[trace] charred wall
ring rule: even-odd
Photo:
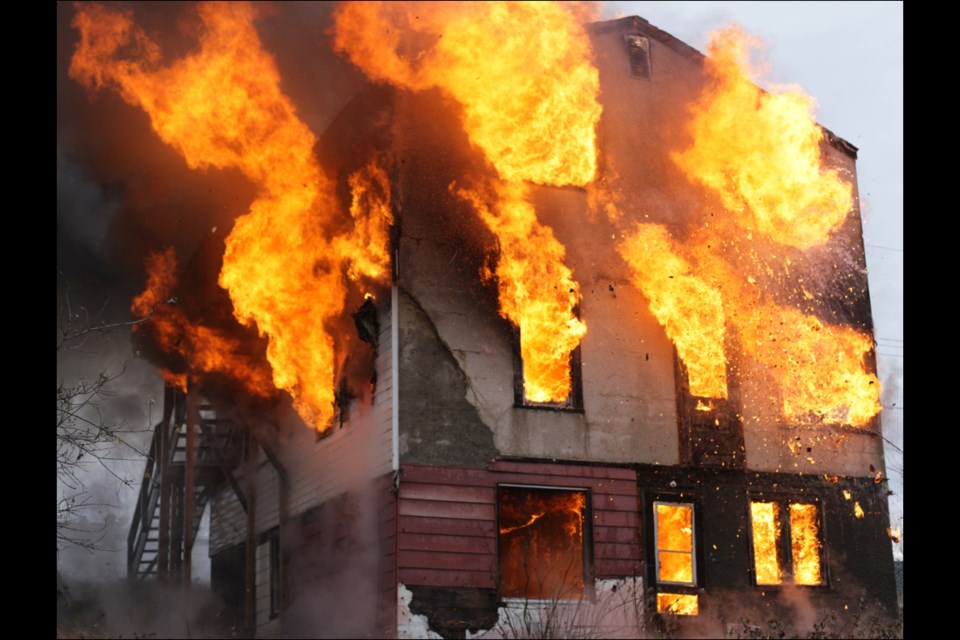
[[[889,522],[886,485],[867,478],[705,470],[674,470],[644,466],[637,468],[644,560],[644,575],[648,586],[658,584],[651,550],[655,549],[652,506],[653,499],[685,501],[695,505],[700,615],[684,623],[697,633],[726,633],[726,624],[739,624],[741,617],[757,621],[779,619],[798,629],[823,621],[829,611],[853,617],[864,605],[884,607],[888,614],[896,611],[896,595],[891,544],[886,532]],[[822,513],[821,522],[823,584],[818,586],[782,585],[758,587],[754,573],[749,500],[816,502]],[[855,504],[863,509],[863,517],[857,517]]]

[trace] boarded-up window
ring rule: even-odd
[[[650,61],[649,42],[648,38],[639,35],[627,34],[625,39],[631,76],[641,78],[650,79]]]
[[[801,585],[824,585],[824,576],[822,568],[822,532],[818,504],[781,501],[752,501],[750,505],[755,583],[761,586],[789,583]]]
[[[507,486],[500,486],[498,490],[498,512],[500,587],[502,597],[544,600],[575,600],[584,598],[585,578],[588,574],[589,523],[587,515],[587,490]]]

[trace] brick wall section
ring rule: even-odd
[[[403,465],[398,495],[397,514],[398,581],[406,585],[424,585],[450,587],[497,588],[497,573],[496,486],[500,483],[589,489],[591,497],[594,577],[603,578],[640,575],[636,473],[632,470],[595,466],[516,462],[493,462],[486,470],[416,465]]]

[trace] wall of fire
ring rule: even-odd
[[[426,616],[432,629],[448,635],[492,627],[504,598],[554,596],[504,582],[504,558],[513,555],[505,530],[530,529],[504,506],[529,491],[545,499],[581,497],[579,534],[583,539],[577,598],[591,598],[595,579],[639,577],[669,604],[693,595],[702,616],[719,613],[730,600],[758,612],[780,607],[799,564],[790,550],[798,528],[784,515],[769,535],[755,532],[750,503],[775,504],[786,515],[793,505],[814,505],[820,576],[802,591],[812,601],[848,602],[865,585],[884,603],[895,599],[884,486],[871,471],[883,468],[881,439],[864,431],[835,426],[786,424],[767,394],[746,375],[732,378],[733,397],[750,419],[736,419],[737,437],[720,444],[715,456],[700,457],[689,439],[675,349],[613,246],[617,231],[607,220],[591,218],[587,193],[577,188],[533,188],[533,198],[541,217],[567,249],[566,260],[581,287],[580,317],[589,325],[574,372],[581,397],[566,407],[540,407],[517,401],[516,333],[498,312],[496,288],[479,277],[497,243],[467,203],[447,188],[483,162],[464,135],[455,111],[438,92],[396,92],[373,87],[360,94],[334,122],[325,140],[343,155],[360,128],[355,121],[390,113],[392,146],[403,160],[395,170],[395,254],[399,375],[397,452],[402,473],[379,491],[377,591],[385,601],[395,603],[397,583],[412,591],[409,612]],[[633,214],[681,228],[692,210],[703,205],[663,155],[684,135],[676,106],[693,102],[702,87],[701,54],[641,21],[627,18],[594,28],[593,38],[604,108],[599,130],[602,172],[615,173]],[[370,477],[391,478],[391,381],[390,305],[380,301],[381,334],[373,409],[353,408],[343,431],[316,442],[308,432],[283,445],[290,475],[288,512],[292,522],[280,536],[280,548],[313,549],[320,555],[343,551],[317,541],[334,538],[317,514],[349,490],[349,466],[376,470]],[[807,287],[823,295],[823,314],[869,330],[859,210],[834,235],[829,247],[794,270]],[[271,608],[270,531],[279,526],[279,488],[266,461],[260,460],[254,483],[257,501],[259,625],[263,635],[279,631]],[[210,547],[214,558],[239,544],[238,530],[225,525],[238,512],[226,492],[216,500]],[[283,618],[305,617],[292,605],[324,576],[294,574],[317,561],[286,568]],[[647,37],[647,77],[631,77],[625,35]],[[671,542],[658,538],[657,504],[679,518],[688,533]],[[823,145],[827,163],[855,176],[854,153],[841,143]],[[765,545],[774,547],[780,585],[757,574],[756,552]],[[671,581],[661,570],[672,562],[677,571]],[[366,449],[371,457],[358,463],[352,456]]]

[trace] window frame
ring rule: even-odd
[[[594,602],[596,597],[594,586],[594,581],[592,493],[590,488],[561,485],[546,485],[503,482],[496,484],[495,519],[497,570],[496,578],[499,603],[538,603],[546,605],[559,602],[577,603],[584,602]],[[563,598],[534,598],[526,596],[505,596],[503,590],[503,561],[501,545],[501,491],[505,489],[578,493],[583,493],[585,498],[581,529],[583,590],[580,599]]]
[[[746,514],[748,524],[749,564],[750,583],[753,587],[761,589],[780,589],[786,587],[800,587],[810,589],[830,589],[830,583],[827,559],[826,530],[823,505],[823,500],[818,496],[776,493],[747,493]],[[797,504],[811,504],[817,507],[818,540],[818,553],[820,572],[820,582],[816,584],[804,584],[795,582],[792,549],[792,528],[789,515],[784,518],[783,513],[789,514],[790,506]],[[776,543],[778,563],[782,580],[778,583],[761,583],[757,582],[756,554],[752,508],[753,503],[773,503],[778,505],[779,513],[779,524]]]
[[[626,50],[627,58],[628,72],[631,78],[650,80],[652,75],[652,61],[650,39],[647,35],[635,32],[633,33],[624,33],[623,39]],[[633,42],[634,38],[644,42],[644,46],[635,47],[643,50],[645,59],[642,71],[638,72],[635,62],[634,47]]]
[[[269,602],[270,606],[269,615],[269,619],[273,619],[279,616],[282,610],[282,593],[281,584],[282,576],[279,527],[275,527],[268,532],[269,588],[270,586]]]
[[[698,613],[689,615],[695,617],[700,615],[700,595],[705,594],[703,573],[707,569],[704,560],[702,523],[697,514],[702,512],[702,506],[698,497],[687,492],[671,492],[653,491],[647,495],[645,513],[646,547],[649,552],[644,554],[644,558],[652,558],[652,561],[645,561],[646,573],[653,599],[653,611],[657,610],[657,596],[664,594],[696,597]],[[691,583],[682,583],[659,580],[659,557],[657,513],[656,509],[657,503],[691,508],[692,543],[691,549],[693,572],[693,579]],[[657,612],[658,616],[667,612]]]
[[[513,355],[514,383],[514,408],[541,409],[572,413],[584,413],[581,348],[582,350],[582,342],[570,354],[570,375],[571,389],[568,398],[562,402],[536,402],[528,400],[525,395],[525,387],[523,371],[523,362],[520,345],[520,329],[515,325],[511,324],[511,339]],[[576,317],[580,317],[579,308],[576,308]]]

